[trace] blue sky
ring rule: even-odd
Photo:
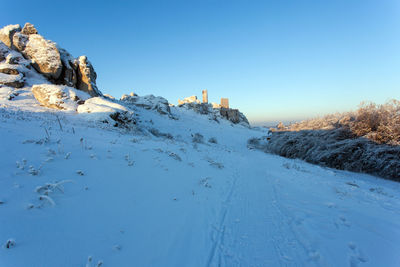
[[[210,101],[219,102],[221,97],[229,97],[231,106],[244,112],[253,123],[297,120],[354,109],[364,100],[382,103],[391,98],[400,99],[400,1],[396,0],[269,1],[94,1],[90,2],[68,1],[5,1],[1,4],[3,11],[0,20],[0,26],[11,24],[23,24],[28,21],[36,25],[40,34],[58,43],[75,56],[87,55],[97,71],[99,88],[104,92],[119,97],[123,94],[133,91],[141,95],[151,94],[163,96],[173,103],[177,103],[178,98],[194,95],[201,96],[201,89],[208,89]]]

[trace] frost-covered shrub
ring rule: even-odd
[[[392,100],[382,105],[377,105],[373,103],[362,103],[356,113],[354,122],[350,124],[351,131],[358,136],[365,136],[369,139],[381,144],[384,143],[395,145],[400,145],[400,101]]]
[[[267,152],[271,152],[289,158],[298,158],[311,163],[343,170],[347,170],[368,173],[376,175],[393,180],[400,181],[400,146],[394,146],[383,144],[378,144],[363,137],[357,137],[348,129],[339,128],[341,129],[321,130],[283,131],[273,132],[267,142],[258,142],[253,141],[254,147]]]
[[[396,100],[391,100],[382,105],[378,105],[370,102],[362,102],[356,112],[330,114],[321,118],[316,118],[292,124],[286,127],[280,125],[276,131],[291,131],[314,130],[328,130],[341,128],[350,130],[356,137],[365,137],[379,144],[400,145],[400,101]]]

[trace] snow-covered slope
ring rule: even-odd
[[[400,266],[400,213],[399,184],[370,176],[328,169],[247,149],[246,143],[250,136],[263,136],[266,132],[232,124],[227,121],[217,122],[190,110],[171,107],[172,118],[144,108],[135,108],[137,123],[136,129],[126,129],[88,120],[80,115],[34,106],[22,92],[14,101],[0,109],[0,201],[0,241],[3,246],[10,240],[16,241],[0,248],[0,266],[97,266],[100,260],[104,266]],[[19,96],[24,106],[15,106]]]
[[[20,53],[13,48],[0,42],[0,106],[0,266],[186,266],[400,266],[400,184],[371,176],[323,168],[250,149],[246,140],[267,135],[265,130],[248,127],[247,120],[238,110],[225,109],[226,116],[204,103],[186,103],[179,107],[171,106],[163,97],[130,95],[118,100],[103,96],[95,84],[96,74],[92,65],[85,58],[78,62],[64,50],[43,39],[56,56],[38,62],[34,50],[21,49],[38,38],[34,25],[26,24],[23,29],[17,25],[1,29],[0,37],[3,42],[21,46]],[[50,59],[58,62],[62,71],[50,64]],[[43,69],[50,66],[48,77]]]

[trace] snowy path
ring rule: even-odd
[[[51,123],[12,120],[5,118],[0,125],[0,170],[0,243],[4,244],[10,237],[16,240],[16,246],[10,249],[0,248],[0,266],[85,266],[88,256],[93,258],[92,267],[101,260],[104,266],[355,266],[400,266],[400,184],[361,174],[332,170],[247,149],[245,140],[258,133],[234,127],[225,138],[218,128],[195,124],[190,131],[185,132],[183,123],[172,135],[183,135],[178,141],[142,136],[130,136],[111,131],[74,125],[74,130],[65,123],[63,131],[59,130],[57,122]],[[190,137],[191,132],[201,132],[207,136],[218,136],[219,143],[192,145]],[[36,188],[62,180],[71,181],[46,193]],[[44,126],[51,133],[51,142],[42,142],[45,133]],[[161,122],[156,122],[164,133],[169,131]],[[46,200],[47,195],[54,203]]]
[[[392,203],[393,195],[383,201],[379,195],[379,201],[375,203],[385,215],[371,221],[371,208],[376,212],[371,200],[377,197],[368,187],[372,185],[365,181],[358,181],[359,187],[351,182],[346,182],[341,179],[353,178],[351,174],[327,170],[299,162],[293,163],[289,160],[277,158],[271,155],[261,156],[250,150],[241,159],[236,161],[232,185],[219,213],[212,232],[213,245],[207,266],[362,266],[375,266],[379,265],[396,266],[399,261],[395,251],[400,248],[399,228],[386,229],[380,226],[384,224],[391,225],[400,214],[398,198]],[[329,176],[338,176],[339,181],[332,181]],[[369,250],[375,257],[364,252],[364,248]],[[266,164],[266,160],[270,162],[276,164]],[[356,205],[347,201],[356,201]],[[377,246],[376,240],[382,241]],[[315,192],[316,187],[321,192]],[[259,166],[253,168],[248,166]]]

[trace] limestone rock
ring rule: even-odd
[[[16,75],[20,74],[16,67],[15,67],[12,65],[4,64],[0,64],[0,73],[11,75]]]
[[[213,102],[211,104],[213,109],[217,109],[221,108],[221,105]]]
[[[59,83],[72,87],[76,87],[77,83],[77,75],[75,70],[77,66],[73,65],[75,60],[72,56],[72,55],[68,53],[65,49],[59,48],[59,50],[63,67],[63,69],[60,77],[59,78]]]
[[[191,97],[187,97],[182,100],[179,99],[178,101],[178,105],[182,105],[186,103],[194,103],[199,104],[201,103],[200,100],[197,99],[197,96],[189,96]]]
[[[29,38],[28,35],[23,34],[20,32],[18,32],[13,35],[13,46],[16,50],[21,51],[22,51],[26,48],[26,44],[27,44]]]
[[[123,95],[120,100],[129,105],[130,104],[135,106],[142,107],[149,110],[155,110],[159,113],[163,115],[170,115],[171,113],[170,107],[168,102],[165,98],[161,97],[157,97],[153,95],[149,95],[141,97],[138,96],[134,94],[132,95]]]
[[[33,67],[40,73],[44,75],[48,78],[54,79],[58,79],[61,75],[62,69],[61,55],[55,43],[51,41],[45,39],[41,36],[37,34],[33,34],[27,35],[20,33],[14,35],[14,44],[18,49],[26,58],[31,59]]]
[[[18,74],[14,75],[14,74],[11,75],[0,72],[0,85],[12,87],[17,88],[22,88],[24,85],[24,78],[22,74]]]
[[[48,84],[41,84],[39,85],[34,85],[32,88],[33,95],[40,104],[46,107],[51,108],[63,110],[76,111],[80,103],[83,104],[86,99],[90,98],[90,96],[71,87],[63,86]]]
[[[244,113],[238,112],[240,111],[236,109],[226,108],[221,107],[220,110],[220,115],[224,118],[230,121],[235,124],[242,123],[246,125],[249,125],[249,123],[247,119],[243,114]]]
[[[103,96],[106,98],[113,100],[115,100],[115,97],[109,94],[104,94]]]
[[[98,89],[96,85],[96,81],[97,75],[92,65],[86,56],[80,56],[76,62],[74,63],[78,65],[77,71],[78,75],[77,88],[82,91],[86,92],[92,96],[100,96],[102,95],[100,91]]]
[[[23,34],[27,35],[34,34],[38,34],[38,32],[35,27],[31,23],[27,22],[24,26],[21,32]]]
[[[24,65],[26,65],[25,63],[27,63],[23,61],[26,61],[21,57],[23,56],[18,55],[15,53],[10,53],[6,56],[6,59],[5,63],[8,64],[13,65],[17,65],[21,63],[24,63]]]
[[[1,41],[0,44],[0,62],[4,61],[6,59],[6,55],[9,53],[4,49],[2,49],[3,44],[4,45]]]
[[[21,29],[20,25],[16,24],[17,25],[10,25],[6,26],[1,29],[0,30],[0,41],[1,41],[10,48],[13,48],[13,37],[15,33],[21,31]]]

